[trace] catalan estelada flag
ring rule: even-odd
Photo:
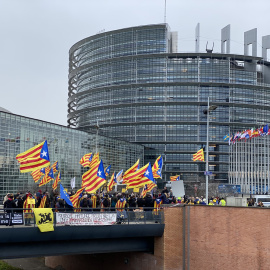
[[[47,141],[44,141],[44,142],[38,145],[37,145],[30,149],[24,152],[17,155],[16,158],[20,164],[20,172],[23,173],[33,171],[47,166],[50,165],[49,151],[48,150]]]
[[[121,183],[125,184],[131,174],[135,173],[139,168],[139,158],[136,163],[124,173],[123,178],[123,182]]]
[[[83,167],[87,167],[87,166],[89,167],[93,157],[92,153],[87,153],[89,154],[86,154],[81,158],[80,163]]]
[[[44,176],[39,184],[39,187],[44,185],[48,183],[52,180],[54,179],[54,177],[53,168],[51,168],[48,174],[44,174],[46,175]]]
[[[170,181],[179,181],[180,179],[180,175],[175,175],[177,176],[172,176],[170,177]]]
[[[200,149],[197,153],[193,154],[193,161],[198,161],[196,160],[203,161],[204,161],[204,154],[203,149],[204,148]]]
[[[108,192],[112,191],[113,186],[115,186],[117,184],[116,175],[114,171],[113,175],[112,175],[110,180],[108,184],[107,190]]]
[[[43,195],[43,196],[40,203],[39,208],[44,208],[45,207],[46,199],[47,201],[47,196],[45,195]]]
[[[54,173],[57,171],[59,171],[58,162],[57,160],[54,164],[53,162],[53,165],[50,167],[52,168]]]
[[[75,207],[73,208],[80,208],[80,200],[82,197],[85,190],[86,189],[82,188],[80,189],[72,196],[70,196],[70,201],[71,201],[73,206]],[[79,212],[78,210],[80,209],[74,209],[74,212]]]
[[[40,169],[38,169],[34,171],[31,173],[31,175],[33,178],[35,183],[38,182],[38,181],[43,174]]]
[[[52,189],[55,190],[57,188],[58,184],[61,180],[61,173],[59,172],[52,186]]]
[[[112,165],[110,165],[106,167],[104,173],[105,171],[105,175],[108,176],[110,172],[111,166]]]
[[[155,180],[154,180],[151,166],[150,161],[148,165],[147,163],[144,167],[141,168],[131,175],[127,181],[126,186],[127,184],[127,188],[142,187],[146,185],[144,184],[149,184],[154,183],[156,184]]]
[[[117,202],[115,206],[116,210],[122,212],[124,210],[126,203],[126,199],[124,198],[120,198]]]
[[[154,202],[154,214],[157,215],[158,215],[158,212],[162,203],[162,199],[158,199],[158,197]]]
[[[85,191],[89,193],[93,193],[103,185],[106,183],[106,177],[104,171],[103,163],[102,160],[98,163],[86,173],[88,173],[86,176],[84,173],[83,178],[83,186],[81,187],[85,188]]]
[[[141,194],[143,198],[145,197],[147,193],[151,191],[156,185],[157,187],[156,183],[152,182],[154,183],[146,184],[144,188],[145,189],[143,189]]]
[[[161,156],[159,156],[155,162],[152,168],[153,176],[155,178],[162,178],[161,171],[162,173],[163,160]]]
[[[35,215],[36,223],[41,232],[45,232],[54,231],[53,220],[54,220],[53,213],[51,208],[35,208],[37,209],[33,209]]]

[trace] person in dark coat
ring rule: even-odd
[[[9,209],[16,208],[16,204],[14,200],[13,199],[13,194],[11,194],[7,197],[9,198],[5,201],[4,206],[5,209]],[[9,219],[8,224],[5,225],[7,226],[12,226],[12,222],[11,213],[14,211],[10,210],[6,210],[6,213],[10,214],[9,215]]]

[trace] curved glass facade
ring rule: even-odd
[[[266,64],[260,62],[261,58],[242,55],[207,53],[177,53],[172,51],[172,37],[168,24],[162,24],[128,28],[99,34],[85,39],[75,44],[70,50],[69,91],[69,97],[68,122],[69,126],[86,131],[94,129],[98,118],[100,130],[104,135],[137,143],[145,146],[145,162],[152,162],[161,154],[165,157],[164,180],[169,180],[169,176],[181,173],[182,180],[198,182],[204,180],[205,163],[193,163],[192,154],[206,144],[206,117],[202,111],[207,108],[207,99],[210,98],[210,103],[219,107],[211,113],[210,120],[209,136],[210,146],[209,151],[210,170],[214,172],[210,180],[221,180],[228,181],[229,150],[227,143],[223,141],[223,136],[233,131],[246,128],[250,126],[264,124],[270,116],[270,85],[265,84],[263,71]]]
[[[70,180],[76,176],[76,188],[80,188],[81,184],[81,176],[88,169],[82,167],[79,163],[81,157],[87,153],[96,151],[96,147],[105,166],[111,165],[112,170],[110,176],[114,170],[118,172],[122,169],[126,170],[132,166],[139,157],[143,161],[144,147],[137,145],[107,137],[101,136],[96,137],[96,134],[91,134],[59,125],[21,116],[6,112],[0,112],[0,200],[8,193],[26,192],[28,190],[35,192],[39,189],[38,184],[34,183],[32,176],[28,173],[20,173],[19,164],[16,159],[16,155],[25,151],[47,139],[51,164],[58,160],[62,185],[66,188],[70,189]],[[40,187],[42,190],[53,185],[51,181],[48,185]]]

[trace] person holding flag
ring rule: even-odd
[[[72,209],[73,207],[73,205],[71,201],[69,196],[63,187],[61,183],[60,184],[60,198],[64,200],[68,206],[69,205]]]

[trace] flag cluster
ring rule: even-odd
[[[270,134],[270,129],[268,128],[268,124],[258,129],[251,129],[240,132],[236,132],[236,133],[231,135],[231,137],[229,134],[223,137],[224,140],[229,142],[229,144],[235,144],[237,141],[250,139],[256,137],[265,136]]]

